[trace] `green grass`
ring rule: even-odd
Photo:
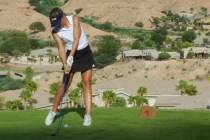
[[[145,29],[134,27],[120,27],[114,26],[110,23],[109,22],[101,23],[98,22],[94,19],[90,17],[80,17],[80,21],[84,23],[86,23],[98,29],[108,32],[113,32],[118,34],[122,36],[129,37],[137,38],[140,37],[147,35],[150,35],[152,31],[152,30]]]
[[[93,114],[93,125],[90,127],[82,127],[82,119],[78,113],[74,112],[70,112],[65,115],[63,122],[69,124],[69,128],[62,128],[59,136],[55,137],[49,136],[56,126],[56,123],[49,127],[45,127],[43,123],[47,111],[38,111],[16,112],[4,111],[0,112],[0,138],[3,140],[55,140],[97,140],[95,139],[104,140],[171,140],[206,140],[210,139],[210,112],[204,111],[183,111],[163,110],[159,111],[157,117],[152,119],[147,119],[138,117],[138,109],[112,108],[114,109],[94,109]]]
[[[62,3],[58,0],[29,0],[29,4],[33,6],[35,6],[35,10],[40,13],[46,16],[48,16],[52,8],[57,7],[61,7],[62,5]]]

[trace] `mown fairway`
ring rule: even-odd
[[[67,112],[64,116],[63,125],[68,123],[69,127],[67,128],[62,127],[61,131],[59,136],[54,137],[50,136],[52,132],[57,125],[57,121],[50,127],[44,126],[44,118],[48,111],[34,111],[20,112],[0,111],[0,140],[57,140],[55,139],[64,140],[131,140],[210,140],[210,112],[206,111],[186,111],[164,110],[159,111],[157,117],[152,119],[147,119],[138,117],[138,109],[113,108],[111,109],[94,109],[93,114],[93,125],[90,127],[82,127],[82,119],[77,111],[73,111]]]

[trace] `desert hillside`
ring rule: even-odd
[[[50,35],[50,24],[47,17],[35,11],[33,6],[32,8],[28,2],[28,0],[17,0],[13,1],[9,0],[0,0],[0,12],[1,16],[0,21],[0,29],[1,31],[6,30],[19,30],[23,31],[30,32],[29,27],[31,23],[38,21],[42,22],[46,27],[46,32],[41,32],[36,35],[37,37],[42,38],[48,38]],[[83,27],[91,39],[95,36],[98,36],[108,34],[104,32],[94,28],[91,26],[86,24],[82,24]]]
[[[192,7],[195,9],[199,9],[202,7],[210,7],[210,0],[170,0],[172,1],[164,0],[104,0],[71,0],[62,7],[66,13],[74,13],[76,9],[83,8],[79,16],[86,16],[95,17],[98,21],[102,22],[109,21],[119,26],[134,26],[135,23],[140,21],[144,23],[145,27],[147,28],[151,27],[149,20],[152,16],[161,16],[161,11],[165,10],[169,10],[178,11],[188,10]],[[28,0],[17,0],[13,1],[9,0],[0,0],[0,11],[1,15],[0,24],[0,30],[9,30],[13,29],[30,32],[29,27],[30,24],[37,21],[41,21],[46,26],[47,30],[46,32],[42,32],[36,35],[41,38],[48,38],[50,35],[50,27],[49,22],[47,17],[35,11],[33,7],[28,3]],[[107,33],[100,30],[96,29],[91,26],[86,24],[82,24],[84,28],[92,41],[95,36],[106,35]]]
[[[191,7],[198,10],[202,7],[206,7],[206,8],[210,7],[210,1],[208,0],[87,0],[70,0],[64,7],[65,11],[72,12],[76,9],[82,8],[81,16],[91,16],[95,17],[100,21],[102,22],[109,21],[120,26],[134,26],[135,23],[140,21],[144,23],[145,27],[149,28],[150,24],[149,19],[153,16],[160,16],[162,11],[170,10],[175,11],[189,11]]]

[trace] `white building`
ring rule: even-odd
[[[159,55],[159,52],[155,49],[146,49],[142,50],[134,49],[130,49],[132,50],[127,50],[122,52],[122,57],[123,59],[136,58],[136,59],[138,58],[142,58],[142,59],[148,56],[152,58],[150,59],[157,59]]]
[[[95,92],[97,93],[91,96],[93,96],[92,100],[93,98],[93,103],[98,107],[104,107],[105,105],[105,104],[102,98],[103,96],[103,92],[108,90],[112,90],[115,94],[116,93],[117,98],[118,97],[121,97],[125,99],[126,103],[126,106],[129,107],[130,107],[128,103],[128,100],[129,96],[125,91],[124,93],[123,89],[99,89]]]
[[[186,48],[182,49],[183,54],[183,58],[186,59],[188,55],[189,52],[191,52],[197,55],[202,54],[200,55],[210,54],[210,48],[200,47],[189,47],[191,48]]]

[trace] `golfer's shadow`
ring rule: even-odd
[[[83,108],[65,108],[61,109],[57,112],[59,112],[58,116],[57,114],[54,120],[54,123],[59,117],[63,117],[69,113],[72,112],[78,113],[81,118],[83,118],[83,117],[85,114],[85,109]]]

